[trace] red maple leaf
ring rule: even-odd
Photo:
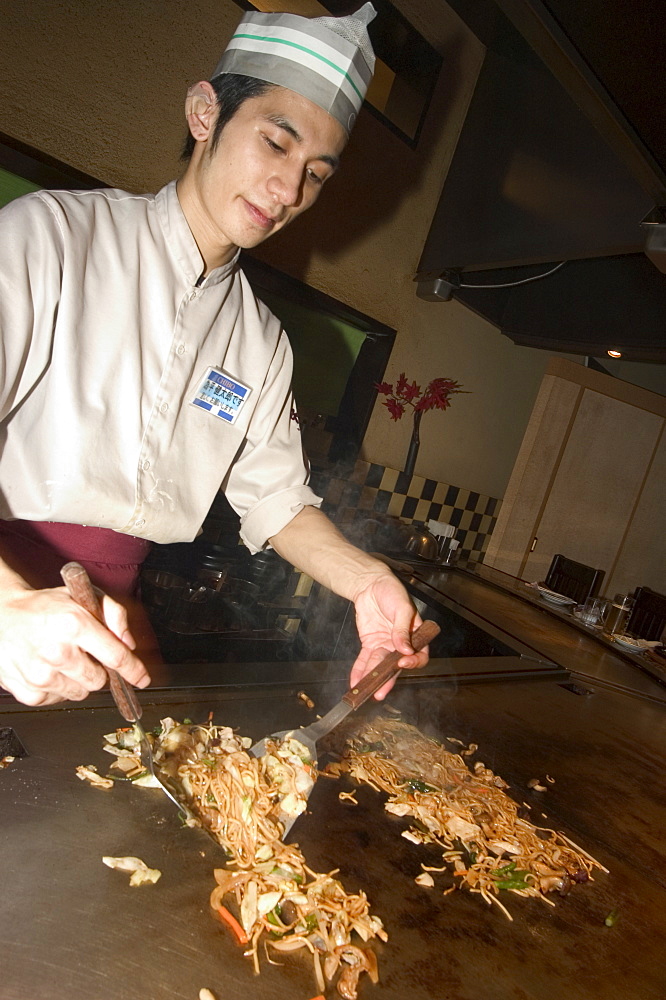
[[[374,386],[378,393],[386,395],[389,395],[393,393],[393,385],[382,381],[381,383],[375,383]]]
[[[454,380],[442,378],[438,378],[431,381],[427,388],[424,398],[428,400],[429,405],[423,409],[439,408],[444,410],[450,406],[450,396],[460,391],[460,384]]]
[[[410,385],[406,385],[401,393],[401,397],[408,402],[411,402],[421,394],[421,388],[414,382]]]
[[[395,392],[396,396],[403,396],[404,392],[408,385],[405,373],[403,371],[400,375],[396,384],[396,388]]]
[[[383,401],[383,404],[389,409],[392,419],[396,421],[401,418],[405,411],[404,405],[393,398],[388,399]]]

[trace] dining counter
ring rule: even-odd
[[[595,630],[576,619],[571,612],[546,602],[527,582],[478,563],[460,563],[450,568],[423,561],[393,564],[423,614],[431,607],[462,617],[522,655],[534,655],[563,667],[583,683],[591,683],[660,702],[666,702],[666,668],[642,655],[624,650]]]

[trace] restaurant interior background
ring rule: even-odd
[[[431,518],[453,523],[463,555],[484,559],[510,483],[514,507],[516,463],[535,403],[562,361],[606,370],[598,379],[619,379],[643,390],[638,407],[653,416],[636,490],[625,492],[623,532],[631,518],[655,516],[654,504],[641,514],[636,500],[647,477],[663,477],[665,365],[517,345],[477,310],[459,301],[427,301],[416,295],[419,262],[489,50],[451,6],[438,0],[398,0],[392,8],[435,58],[432,78],[410,127],[396,127],[388,107],[363,109],[339,172],[314,209],[283,234],[254,250],[247,266],[257,289],[283,318],[295,344],[296,394],[314,475],[313,484],[324,497],[324,508],[345,530],[382,514],[422,523]],[[34,0],[28,6],[6,3],[0,11],[2,161],[9,172],[30,177],[35,161],[71,177],[73,187],[98,182],[135,191],[155,190],[177,175],[184,132],[183,101],[187,85],[210,72],[237,22],[240,8],[231,0],[203,0],[194,8],[174,0],[151,2],[75,3]],[[372,388],[377,378],[393,383],[401,372],[421,386],[438,376],[459,380],[468,392],[454,398],[450,411],[425,413],[414,477],[406,481],[403,471],[412,427],[409,418],[393,422]],[[632,582],[664,590],[663,559],[651,530],[643,530],[641,543],[651,550],[651,577]],[[203,536],[214,544],[229,524],[228,510],[212,510]],[[613,454],[613,437],[602,423],[592,428],[597,453]],[[385,85],[387,68],[383,62],[378,84]],[[303,582],[294,577],[293,587],[303,595]],[[315,1],[304,12],[321,12]]]

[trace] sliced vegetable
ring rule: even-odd
[[[257,913],[259,917],[269,914],[277,905],[282,897],[282,892],[278,890],[278,891],[267,892],[259,896],[257,902]]]
[[[415,880],[416,883],[421,886],[431,888],[435,885],[433,877],[429,873],[425,872],[416,877]]]
[[[412,791],[418,791],[424,793],[437,791],[436,787],[430,785],[419,779],[409,779],[404,786],[408,788]]]
[[[495,881],[496,887],[500,889],[523,889],[527,887],[526,879],[531,873],[526,870],[517,870],[515,862],[512,862],[501,869],[496,870],[490,874]]]
[[[228,909],[222,905],[218,905],[216,912],[224,923],[231,929],[240,945],[246,945],[249,941],[248,935],[238,921]]]
[[[118,857],[104,856],[102,860],[104,864],[113,869],[131,873],[130,882],[130,886],[139,886],[145,884],[153,884],[157,882],[161,876],[161,870],[150,868],[141,859],[134,857]]]
[[[96,768],[92,765],[85,766],[81,765],[76,768],[77,777],[81,780],[86,780],[94,787],[102,789],[109,789],[113,787],[113,780],[109,778],[105,778],[98,774]]]

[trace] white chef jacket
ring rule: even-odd
[[[220,487],[241,517],[241,538],[254,553],[304,507],[322,502],[307,486],[308,473],[297,424],[291,418],[291,349],[278,321],[254,295],[236,260],[211,272],[197,287],[205,265],[182,211],[173,181],[155,195],[136,195],[117,190],[58,192],[39,191],[15,200],[0,212],[0,517],[85,524],[109,528],[162,543],[194,539]],[[212,367],[250,390],[233,425],[192,402],[206,373]]]

